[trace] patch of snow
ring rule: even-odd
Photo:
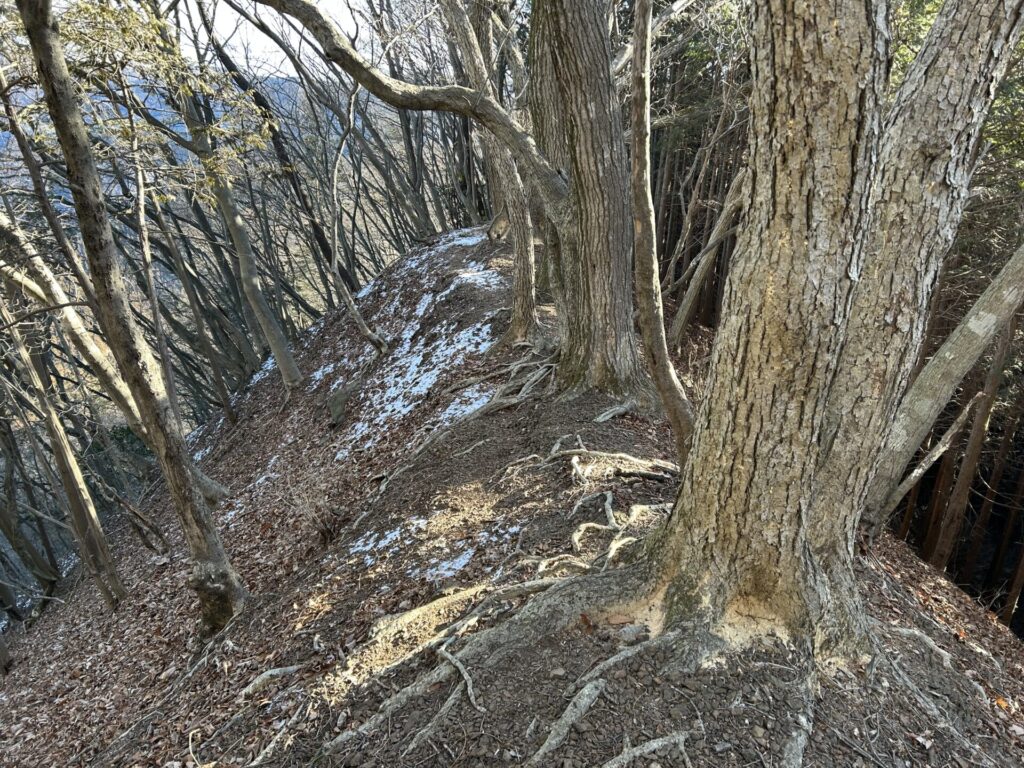
[[[502,287],[505,282],[504,277],[495,270],[482,268],[478,263],[472,262],[467,268],[455,273],[449,286],[437,297],[438,301],[446,297],[457,288],[463,285],[468,285],[487,290],[495,290]],[[473,270],[474,266],[481,267]]]
[[[278,455],[274,455],[269,461],[263,474],[253,482],[253,486],[257,487],[275,478],[279,477],[279,473],[271,471],[279,459]]]
[[[439,425],[447,425],[478,410],[489,402],[495,390],[482,383],[464,389],[459,396],[449,404],[445,410],[438,416]]]
[[[239,513],[245,509],[244,505],[239,501],[235,500],[230,507],[225,508],[223,515],[224,522],[230,523],[235,520]]]
[[[413,337],[419,329],[419,323],[414,321],[406,327],[390,359],[375,378],[380,382],[382,391],[373,396],[371,412],[347,429],[347,442],[336,455],[339,460],[347,457],[358,440],[369,433],[369,438],[360,446],[365,449],[375,444],[378,435],[386,431],[391,422],[411,412],[418,403],[431,389],[444,372],[461,364],[468,355],[485,353],[494,344],[489,321],[479,322],[452,335],[450,326],[441,326],[435,340],[427,345],[422,338],[413,343]]]
[[[322,316],[315,322],[306,328],[303,332],[304,336],[312,337],[318,334],[323,328],[326,321],[326,315]]]
[[[465,568],[472,559],[476,551],[476,547],[470,547],[453,558],[447,560],[437,561],[432,561],[432,565],[423,571],[423,576],[429,580],[436,581],[452,577]]]
[[[253,374],[249,382],[250,387],[267,377],[277,366],[274,356],[271,354],[264,362],[259,370]]]
[[[485,238],[485,231],[481,228],[473,228],[453,231],[441,238],[435,247],[435,249],[446,247],[467,247],[474,246],[482,242]]]
[[[374,279],[364,285],[355,295],[356,298],[360,299],[364,298],[374,291],[376,290],[377,280]]]
[[[416,308],[415,313],[415,317],[423,317],[430,305],[433,298],[433,294],[427,291],[421,298]]]
[[[399,550],[400,546],[395,544],[400,538],[403,529],[400,525],[380,535],[375,532],[370,532],[362,536],[349,547],[349,555],[363,554],[363,563],[367,568],[377,562],[377,557],[374,553],[384,552],[393,553]]]
[[[318,387],[322,382],[324,378],[335,371],[339,363],[329,363],[314,371],[310,376],[310,383],[306,390],[311,391]]]

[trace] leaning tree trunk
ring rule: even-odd
[[[19,0],[18,4],[46,98],[46,102],[66,162],[79,223],[97,299],[97,319],[141,414],[180,520],[192,556],[193,570],[190,581],[200,600],[204,621],[211,630],[221,629],[241,608],[247,595],[224,550],[211,513],[191,473],[191,457],[160,387],[160,372],[153,355],[134,320],[105,207],[102,185],[63,52],[49,0]]]
[[[232,186],[217,164],[223,161],[215,157],[207,134],[207,130],[191,96],[184,96],[182,113],[196,146],[197,155],[207,174],[217,205],[225,224],[238,261],[240,284],[247,303],[275,359],[288,395],[301,384],[303,377],[289,347],[288,339],[276,318],[262,290],[254,251],[248,231],[234,197]]]
[[[67,501],[72,530],[77,542],[82,563],[104,600],[111,609],[115,609],[127,593],[118,575],[90,492],[63,425],[40,374],[33,362],[17,325],[7,307],[6,299],[0,299],[0,320],[7,329],[14,346],[22,379],[28,383],[28,387],[41,413],[59,478]],[[25,429],[31,429],[31,424],[26,424]]]
[[[751,86],[747,199],[736,250],[724,290],[723,319],[714,343],[709,377],[678,499],[665,529],[651,542],[660,577],[655,585],[669,587],[670,614],[683,615],[706,608],[713,620],[758,617],[765,623],[812,637],[828,651],[860,642],[863,616],[852,573],[852,532],[858,510],[842,499],[823,493],[817,478],[824,449],[821,429],[830,401],[853,282],[849,269],[860,259],[859,221],[870,192],[886,72],[884,17],[875,17],[870,6],[817,1],[793,4],[752,4]]]
[[[155,453],[157,453],[129,386],[117,369],[116,362],[96,344],[70,299],[53,273],[15,223],[0,211],[0,278],[32,298],[38,305],[58,307],[61,325],[67,332],[74,347],[86,362],[103,389],[123,414],[131,431]],[[213,503],[225,497],[229,490],[196,468],[191,467],[194,477],[206,499]]]
[[[940,523],[937,539],[929,559],[930,564],[941,570],[945,570],[953,553],[961,531],[971,489],[974,482],[988,430],[989,419],[1001,381],[1014,330],[1012,321],[1000,338],[984,382],[982,399],[977,407],[964,456],[961,461],[956,481]]]

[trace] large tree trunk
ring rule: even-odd
[[[568,205],[564,215],[553,219],[558,232],[569,333],[563,340],[557,376],[564,390],[589,387],[620,394],[633,394],[648,384],[637,354],[638,345],[634,330],[630,261],[631,256],[628,169],[623,128],[618,99],[610,71],[611,52],[605,3],[600,0],[537,0],[532,15],[543,14],[547,32],[541,44],[550,48],[561,111],[570,179]]]
[[[137,405],[150,438],[188,542],[193,561],[192,585],[200,599],[204,621],[212,630],[220,629],[241,609],[247,594],[227,557],[206,502],[191,474],[191,458],[160,385],[160,374],[155,360],[133,318],[105,207],[102,187],[59,38],[56,24],[48,0],[19,0],[18,4],[46,98],[46,102],[66,161],[79,223],[88,258],[97,300],[97,319]]]
[[[659,585],[670,586],[670,611],[680,615],[707,608],[714,619],[753,621],[810,636],[828,650],[860,640],[862,613],[852,573],[852,533],[859,510],[821,487],[818,476],[824,452],[822,428],[830,403],[852,289],[851,266],[860,260],[860,222],[872,187],[873,157],[886,78],[885,19],[870,5],[821,2],[753,4],[751,65],[749,194],[724,294],[723,320],[715,340],[710,373],[676,507],[652,549],[660,569]]]
[[[907,409],[907,394],[925,338],[931,300],[944,259],[963,214],[985,117],[1024,27],[1022,0],[946,0],[887,112],[877,153],[878,175],[864,221],[864,249],[849,265],[850,276],[857,280],[847,333],[823,438],[830,448],[826,475],[836,494],[862,506],[866,487],[868,515],[874,518],[935,420],[930,409],[924,417]],[[972,368],[980,349],[960,349],[951,362]],[[914,381],[915,390],[928,373],[938,375],[941,364],[934,359]],[[981,322],[968,329],[980,337],[996,330]],[[951,394],[962,374],[941,384]],[[876,11],[885,10],[881,2],[872,4]],[[865,439],[875,440],[875,446],[864,446]],[[937,408],[946,407],[948,393]]]

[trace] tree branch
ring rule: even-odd
[[[261,4],[294,18],[305,27],[321,46],[327,58],[340,67],[377,98],[400,109],[446,111],[474,119],[490,131],[509,148],[516,158],[521,172],[530,179],[553,219],[560,219],[568,191],[566,182],[540,153],[532,137],[490,96],[459,85],[434,86],[413,84],[388,76],[375,67],[359,53],[341,31],[312,0],[256,0]]]

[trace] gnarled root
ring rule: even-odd
[[[496,663],[500,657],[517,649],[535,645],[546,636],[562,631],[578,621],[581,613],[597,614],[634,596],[642,583],[642,574],[632,569],[591,575],[573,580],[542,579],[497,590],[465,617],[456,622],[428,645],[440,649],[439,653],[445,661],[387,699],[373,716],[357,727],[344,732],[323,746],[326,753],[336,753],[345,748],[355,739],[371,735],[398,711],[433,692],[437,685],[450,681],[456,673],[461,675],[468,695],[471,683],[466,667],[470,664],[481,667]],[[508,620],[469,637],[462,650],[454,653],[448,650],[462,632],[468,628],[499,599],[508,599],[542,589],[546,590],[527,603]],[[433,733],[439,725],[432,720],[425,730]]]

